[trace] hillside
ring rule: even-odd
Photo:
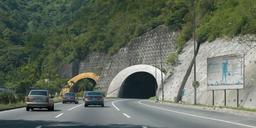
[[[113,54],[132,39],[162,24],[169,26],[170,30],[180,32],[177,43],[177,50],[181,51],[185,42],[190,39],[192,34],[193,10],[192,3],[185,0],[124,0],[120,1],[116,0],[77,0],[73,1],[67,0],[46,0],[42,1],[38,0],[15,0],[11,1],[7,0],[2,0],[0,4],[0,85],[13,89],[20,93],[24,93],[27,88],[32,87],[45,87],[45,79],[49,79],[48,87],[55,91],[59,90],[59,86],[66,81],[58,75],[61,65],[77,60],[82,60],[90,52],[99,51],[108,54]],[[207,40],[212,41],[219,37],[232,37],[241,34],[256,34],[256,0],[196,0],[196,14],[197,38],[200,43]]]

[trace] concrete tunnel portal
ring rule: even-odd
[[[138,72],[133,74],[132,74],[126,78],[126,79],[121,86],[120,90],[119,91],[118,97],[123,98],[131,98],[144,99],[152,97],[156,95],[157,85],[156,79],[151,74],[144,72]]]
[[[114,78],[111,82],[107,92],[107,97],[131,98],[144,99],[152,97],[157,95],[161,82],[161,73],[163,78],[165,76],[163,72],[162,72],[157,68],[153,66],[149,65],[139,64],[141,65],[134,65],[126,68],[119,72]]]

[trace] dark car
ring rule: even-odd
[[[101,92],[93,91],[88,91],[84,93],[84,103],[85,101],[84,107],[87,107],[89,105],[102,105],[100,106],[104,107],[104,101],[103,94]]]
[[[49,97],[49,93],[48,90],[31,90],[26,98],[26,111],[33,110],[35,108],[46,108],[51,111],[55,110],[54,109],[54,103],[50,96]]]
[[[63,97],[62,102],[63,104],[68,103],[66,102],[78,104],[78,99],[77,101],[76,94],[73,92],[68,92],[70,93],[65,93]]]

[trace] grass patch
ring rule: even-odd
[[[226,108],[227,109],[239,110],[243,111],[252,112],[256,112],[256,108],[252,109],[254,108],[248,108],[240,107],[236,108],[238,107],[226,106],[227,107],[223,106],[214,106],[202,104],[192,105],[194,104],[183,104],[185,105],[189,105],[201,107],[215,108],[224,109]]]
[[[165,99],[164,103],[176,103],[174,101],[166,100]]]
[[[156,96],[152,96],[154,97],[150,97],[149,100],[154,100],[155,101],[156,100]]]
[[[62,98],[60,97],[56,97],[54,98],[53,99],[54,103],[61,102],[62,100]]]
[[[239,108],[235,107],[224,107],[230,109],[234,109],[239,110],[252,112],[256,112],[256,108],[252,109],[254,108],[250,108],[238,107]]]
[[[23,102],[16,102],[18,103],[4,104],[0,104],[0,111],[5,110],[12,109],[16,108],[25,107],[25,103]]]
[[[227,107],[223,106],[214,106],[201,104],[198,104],[194,106],[204,107],[213,108],[217,108],[224,109],[222,108],[237,110],[247,111],[252,112],[256,112],[256,108],[251,108],[239,107],[225,106]],[[191,105],[193,104],[188,104]]]
[[[15,103],[4,104],[0,104],[0,111],[12,109],[23,107],[27,106],[26,105],[26,103],[22,101]],[[54,103],[61,102],[62,100],[62,98],[60,97],[56,97],[54,98],[53,99]]]
[[[238,107],[226,106],[227,107],[221,106],[214,106],[202,104],[195,104],[197,105],[185,103],[183,101],[182,105],[187,106],[194,106],[201,107],[214,108],[225,109],[223,108],[229,109],[238,110],[250,112],[256,112],[256,108],[250,108],[240,107],[236,108]],[[180,104],[182,103],[177,103],[173,101],[166,100],[161,103],[169,103],[176,104]],[[150,97],[149,100],[155,101],[156,99],[155,95],[154,97]]]
[[[174,65],[177,63],[178,59],[178,53],[174,52],[173,52],[169,53],[169,54],[166,60],[167,64]]]

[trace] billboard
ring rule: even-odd
[[[207,80],[208,90],[227,89],[239,89],[243,88],[244,84],[244,57],[241,55],[232,54],[230,55],[219,56],[217,57],[207,58]]]

